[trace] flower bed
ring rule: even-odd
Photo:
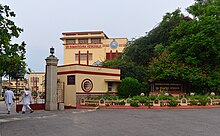
[[[132,106],[136,107],[143,106],[150,106],[150,107],[154,106],[161,107],[168,106],[172,107],[181,106],[197,106],[216,105],[220,105],[220,97],[200,96],[188,96],[181,98],[169,96],[165,96],[161,95],[162,96],[147,96],[149,97],[143,96],[135,96],[131,98],[124,99],[120,99],[118,96],[113,97],[112,95],[110,98],[110,100],[107,96],[92,98],[82,98],[80,102],[80,105],[83,106],[108,106],[106,107],[113,106]],[[118,99],[113,99],[116,98]]]

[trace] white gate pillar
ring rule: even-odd
[[[58,59],[53,55],[54,51],[54,50],[53,46],[51,49],[50,47],[50,51],[51,55],[45,59],[46,61],[46,88],[45,92],[46,90],[46,95],[45,110],[50,110],[48,111],[54,110],[58,110],[57,93],[57,69]]]

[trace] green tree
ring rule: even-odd
[[[220,77],[218,73],[216,72],[207,73],[206,71],[204,72],[202,68],[198,67],[190,66],[175,60],[176,59],[171,58],[172,55],[165,52],[164,52],[158,57],[153,59],[150,64],[148,68],[149,75],[152,81],[153,80],[176,80],[180,81],[185,82],[194,86],[190,89],[192,90],[199,93],[206,93],[206,92],[211,90],[213,91],[217,91],[217,88],[219,84],[219,79]]]
[[[141,95],[140,94],[142,90],[140,90],[141,86],[141,84],[137,81],[139,80],[130,77],[126,77],[126,78],[122,80],[122,82],[118,87],[118,91],[119,95],[125,98],[132,97],[137,95]]]
[[[124,56],[121,56],[117,57],[117,58],[110,61],[105,61],[101,64],[105,67],[116,68],[120,68],[121,72],[121,79],[123,79],[127,77],[131,77],[136,79],[140,82],[146,82],[147,80],[147,70],[145,66],[142,66],[135,63],[131,61],[127,60],[124,58],[122,57]]]
[[[207,0],[205,1],[199,1],[194,4],[188,8],[189,13],[191,13],[194,17],[194,19],[189,21],[181,21],[178,26],[175,27],[170,34],[170,46],[169,50],[171,53],[171,58],[181,63],[190,68],[188,71],[191,73],[184,73],[185,77],[190,81],[192,81],[195,86],[200,86],[200,90],[214,90],[219,89],[220,81],[220,42],[219,44],[220,38],[220,8],[220,4],[219,0]],[[190,71],[190,69],[194,69],[196,71]]]
[[[171,13],[167,13],[163,18],[161,22],[154,28],[146,34],[147,35],[134,40],[132,43],[131,41],[127,48],[125,48],[124,53],[124,59],[125,57],[129,60],[136,63],[136,64],[145,66],[146,67],[153,57],[160,55],[164,49],[168,46],[169,46],[170,41],[169,40],[170,33],[181,21],[182,20],[191,20],[191,18],[185,16],[181,13],[180,9],[178,9]],[[155,48],[159,49],[159,46],[164,48],[160,48],[161,51],[157,50],[155,53]]]
[[[8,7],[10,6],[0,4],[0,76],[9,76],[9,80],[11,77],[15,79],[18,74],[19,73],[24,75],[26,71],[25,70],[26,66],[25,59],[25,55],[26,51],[25,46],[26,45],[23,41],[21,44],[13,43],[12,42],[13,38],[18,38],[20,34],[23,30],[15,25],[15,23],[11,20],[16,16],[15,13]]]

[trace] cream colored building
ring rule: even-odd
[[[58,80],[58,89],[57,93],[58,97],[58,103],[64,102],[64,106],[76,107],[80,103],[80,99],[84,97],[95,95],[102,95],[106,94],[115,95],[117,92],[117,87],[121,81],[120,78],[120,69],[106,68],[99,66],[102,61],[106,60],[111,60],[115,57],[122,53],[128,42],[127,38],[110,38],[102,31],[94,31],[90,32],[64,32],[62,37],[64,48],[64,65],[58,66],[57,70]],[[41,72],[36,72],[28,74],[28,83],[31,89],[39,91],[44,91],[45,73]]]
[[[124,49],[127,45],[128,39],[126,38],[110,38],[102,31],[90,31],[86,32],[66,32],[62,33],[63,37],[60,39],[63,41],[64,51],[64,66],[58,66],[58,81],[62,82],[61,86],[64,86],[64,105],[74,107],[79,103],[81,98],[84,97],[93,95],[116,94],[117,92],[117,87],[121,81],[120,78],[120,69],[116,69],[106,68],[99,66],[102,61],[109,60],[113,59],[122,53]]]
[[[120,82],[121,82],[120,77],[120,69],[105,68],[97,66],[91,66],[79,64],[70,64],[72,65],[68,65],[58,66],[58,73],[57,71],[58,76],[58,80],[63,83],[64,89],[64,105],[67,106],[76,107],[77,104],[79,104],[80,98],[88,96],[95,95],[113,94],[117,93],[117,87]]]
[[[45,83],[44,85],[45,81],[45,73],[43,72],[33,72],[29,74],[28,75],[28,85],[31,91],[37,91],[39,93],[45,92],[45,85],[44,87]]]
[[[126,38],[110,38],[102,31],[89,31],[87,32],[66,32],[62,33],[63,37],[60,39],[63,41],[64,49],[64,64],[80,64],[93,65],[95,63],[99,64],[101,62],[105,60],[111,60],[115,57],[122,53],[123,49],[127,46],[128,39]]]
[[[5,82],[4,80],[2,84],[3,88],[5,87],[9,87],[10,86],[11,90],[16,90],[17,87],[18,91],[23,90],[27,83],[25,82],[27,81],[21,80],[17,80],[19,81],[13,80],[10,81],[10,85],[9,85],[9,81],[7,79]]]

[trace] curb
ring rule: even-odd
[[[151,107],[145,106],[136,107],[126,106],[108,106],[110,107],[102,106],[93,107],[89,106],[77,106],[76,110],[77,109],[96,109],[94,110],[101,109],[147,109],[152,110],[150,109],[154,110],[153,109],[157,110],[161,110],[165,109],[163,110],[174,109],[205,109],[216,108],[220,108],[220,105],[216,106],[179,106],[173,107],[163,106],[165,107],[155,106]]]

